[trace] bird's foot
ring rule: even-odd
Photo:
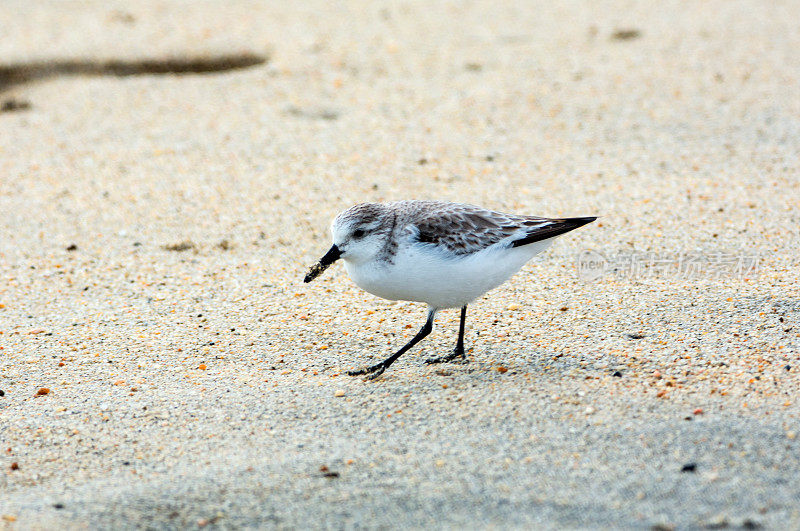
[[[433,358],[429,358],[425,360],[425,364],[435,364],[448,362],[457,363],[469,363],[465,353],[463,349],[455,349],[453,352],[447,355]]]
[[[387,367],[384,361],[380,363],[370,366],[355,370],[347,371],[348,376],[352,376],[367,375],[365,381],[373,380],[381,376]]]

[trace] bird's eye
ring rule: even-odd
[[[362,238],[365,234],[365,231],[361,229],[357,229],[352,233],[353,238],[358,239]]]

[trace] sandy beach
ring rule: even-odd
[[[0,8],[0,407],[0,529],[353,528],[495,528],[586,529],[800,528],[800,185],[800,2],[434,2],[265,3],[253,1],[31,2],[7,0]],[[458,310],[442,311],[431,336],[372,383],[344,373],[388,356],[413,336],[425,320],[424,304],[381,300],[356,288],[339,262],[312,284],[301,282],[308,268],[330,247],[329,224],[336,213],[356,203],[412,198],[463,201],[502,211],[553,217],[597,215],[599,220],[563,237],[507,283],[470,305],[466,336],[469,364],[423,365],[423,359],[451,351],[457,336]]]

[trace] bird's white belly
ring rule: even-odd
[[[450,308],[463,306],[506,281],[534,256],[548,247],[553,239],[549,239],[529,245],[513,248],[489,248],[473,255],[450,257],[436,250],[422,246],[410,246],[396,255],[392,264],[372,260],[357,264],[345,261],[346,270],[355,283],[364,290],[379,297],[391,300],[405,300],[425,302],[434,308]]]

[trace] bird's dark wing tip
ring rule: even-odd
[[[582,217],[547,220],[551,223],[546,223],[539,227],[535,228],[524,237],[510,243],[512,247],[517,247],[552,238],[566,233],[596,220],[598,216],[591,216],[589,217]]]
[[[575,224],[573,228],[576,228],[592,222],[596,220],[598,216],[591,216],[587,217],[583,217],[569,218],[562,220],[571,224]]]

